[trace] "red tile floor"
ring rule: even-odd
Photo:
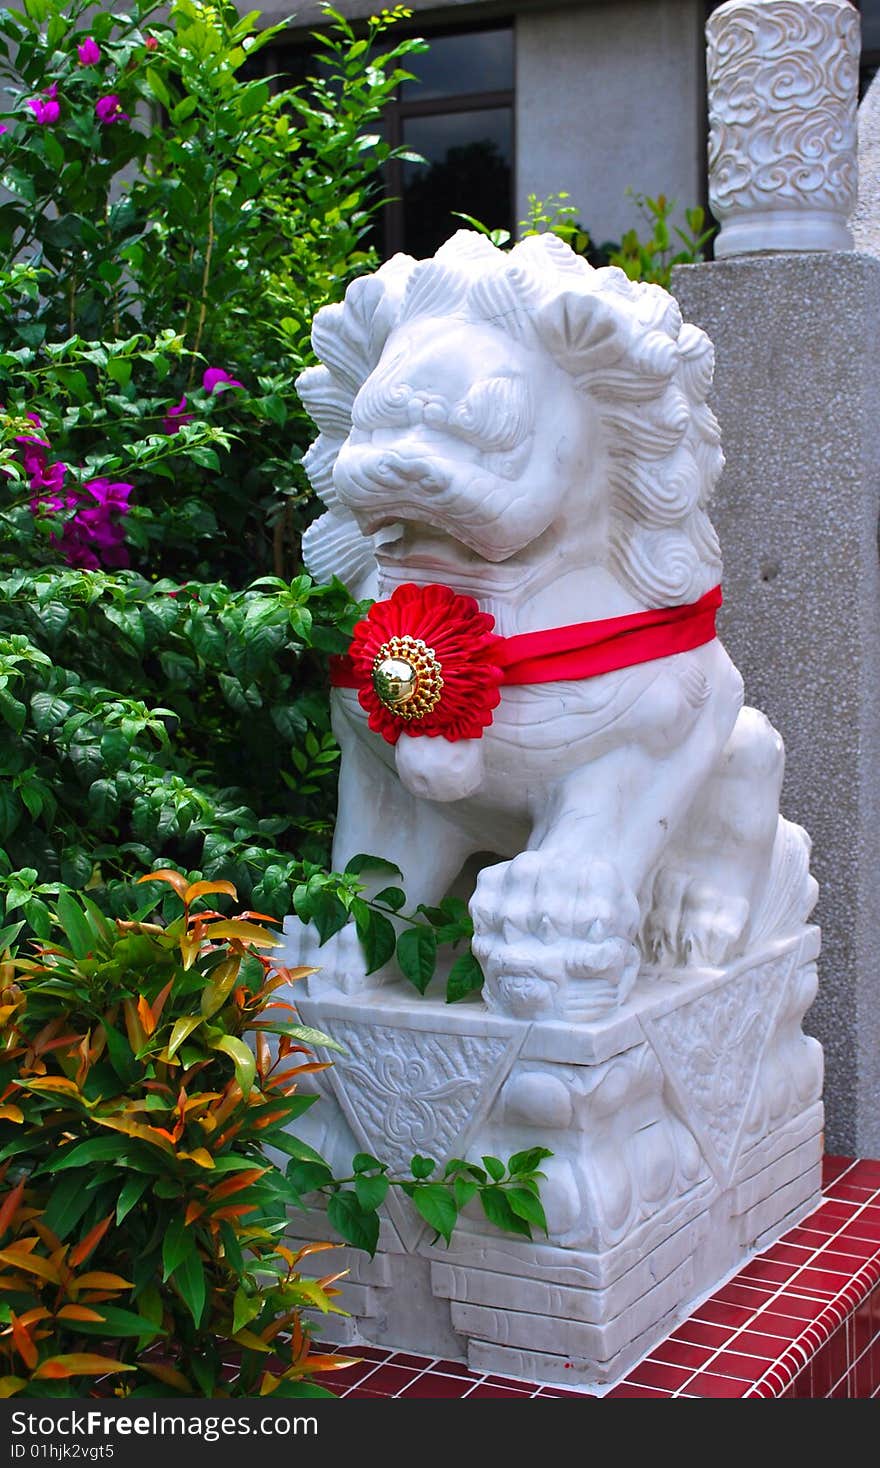
[[[606,1396],[614,1398],[866,1398],[880,1395],[880,1162],[826,1157],[822,1203],[816,1211],[722,1286]],[[584,1393],[470,1372],[461,1364],[373,1346],[344,1348],[346,1355],[361,1357],[356,1364],[323,1380],[341,1396],[357,1398],[505,1398],[590,1397]]]

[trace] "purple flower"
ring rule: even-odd
[[[27,105],[33,113],[37,122],[43,125],[56,122],[60,115],[60,105],[57,99],[57,84],[53,83],[41,93],[39,97],[28,99]]]
[[[30,435],[16,435],[14,442],[22,451],[22,461],[25,472],[31,480],[31,488],[36,489],[42,487],[42,477],[46,471],[48,443],[46,440]],[[24,415],[33,422],[38,429],[42,427],[41,420],[35,412]]]
[[[120,121],[130,121],[129,115],[124,113],[121,108],[121,104],[117,95],[111,93],[100,98],[97,103],[95,109],[97,117],[102,124],[107,125]]]
[[[202,381],[203,388],[211,395],[217,388],[234,387],[243,387],[242,383],[235,379],[222,368],[210,367],[205,370]]]
[[[176,434],[183,425],[193,420],[194,413],[186,413],[187,399],[184,394],[178,404],[171,407],[163,420],[162,431],[166,434],[171,435]]]
[[[41,493],[32,495],[30,506],[33,513],[59,514],[74,509],[77,504],[77,498],[73,493],[61,494],[47,494]]]
[[[25,457],[25,470],[30,475],[32,491],[36,492],[49,491],[51,495],[60,493],[67,470],[67,466],[59,461],[47,466],[43,454],[40,462],[33,467],[29,467],[27,451]]]
[[[60,541],[52,536],[52,543],[59,545],[64,559],[71,567],[78,569],[98,570],[102,568],[99,559],[77,528],[74,520],[66,525]]]
[[[97,64],[100,60],[101,53],[100,48],[96,42],[92,37],[87,37],[77,48],[77,54],[80,65],[85,66],[89,66]]]
[[[8,130],[5,124],[0,123],[0,135],[5,134]]]
[[[103,477],[87,481],[84,488],[89,491],[100,507],[105,511],[114,510],[123,514],[127,513],[129,497],[134,486],[126,482],[115,482]]]

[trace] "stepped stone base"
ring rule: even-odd
[[[324,1097],[297,1125],[297,1132],[344,1175],[355,1152],[367,1150],[404,1175],[415,1152],[435,1158],[507,1156],[536,1144],[552,1149],[542,1190],[550,1237],[529,1241],[502,1233],[471,1204],[446,1248],[397,1189],[390,1193],[375,1259],[347,1250],[350,1272],[342,1294],[349,1338],[466,1362],[472,1370],[564,1385],[602,1388],[618,1380],[723,1280],[817,1206],[822,1156],[821,1049],[801,1031],[801,1019],[814,994],[818,930],[809,927],[723,969],[643,972],[628,1002],[603,1019],[574,1025],[524,1021],[489,1013],[481,1001],[451,1006],[418,998],[395,984],[350,996],[334,989],[303,999],[293,992],[302,1020],[330,1032],[348,1052],[320,1077]],[[319,1210],[295,1219],[298,1236],[333,1236]]]

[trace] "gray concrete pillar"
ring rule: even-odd
[[[880,566],[878,562],[878,510],[880,506],[880,259],[850,252],[758,254],[676,269],[672,286],[686,318],[705,328],[716,346],[716,373],[712,405],[720,422],[727,463],[711,511],[724,551],[724,605],[719,622],[721,636],[745,679],[747,699],[767,713],[782,735],[788,752],[782,812],[807,828],[813,839],[813,870],[821,886],[816,918],[823,928],[819,994],[805,1025],[826,1048],[827,1150],[880,1156]]]

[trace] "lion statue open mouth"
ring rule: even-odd
[[[399,256],[349,288],[344,303],[318,312],[312,337],[322,365],[301,374],[298,391],[321,432],[304,462],[327,511],[304,538],[306,564],[319,579],[339,575],[356,597],[376,597],[383,605],[404,588],[447,588],[456,599],[473,598],[501,640],[698,604],[720,582],[720,552],[705,506],[722,467],[718,427],[705,401],[712,375],[712,345],[660,287],[632,283],[617,269],[594,270],[553,235],[530,237],[505,254],[476,233],[461,231],[426,262]],[[594,1018],[624,1002],[643,966],[722,966],[756,943],[787,936],[803,924],[815,901],[807,835],[778,816],[783,744],[762,714],[742,706],[742,680],[716,637],[691,648],[598,674],[503,686],[475,737],[452,737],[413,716],[394,739],[382,735],[355,686],[334,691],[334,725],[342,751],[335,867],[361,851],[386,857],[401,868],[409,902],[436,905],[470,864],[479,868],[470,905],[489,1006],[519,1017]],[[319,958],[326,979],[352,990],[367,982],[358,949],[345,929]],[[386,645],[381,696],[402,701],[408,643]]]

